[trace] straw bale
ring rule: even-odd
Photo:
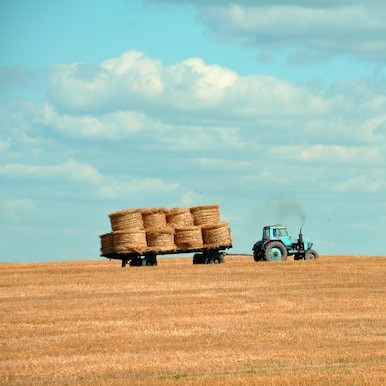
[[[174,242],[174,229],[170,227],[165,227],[161,228],[146,229],[147,250],[156,252],[167,251],[173,251],[177,249]]]
[[[103,255],[107,255],[111,254],[115,252],[114,248],[114,244],[113,233],[111,232],[101,235],[100,234],[101,244],[101,254]]]
[[[145,208],[147,209],[142,209],[142,214],[143,224],[145,229],[160,228],[166,227],[167,224],[166,219],[166,212],[167,212],[166,208]]]
[[[138,230],[143,230],[143,222],[141,210],[137,209],[125,209],[123,210],[117,211],[110,214],[109,215],[110,220],[113,232],[119,231]]]
[[[225,222],[222,222],[217,224],[211,225],[207,225],[202,227],[202,235],[203,239],[204,247],[209,247],[230,246],[232,243],[232,239],[229,224]]]
[[[203,247],[203,241],[201,227],[197,226],[190,226],[192,227],[176,228],[175,231],[175,243],[178,249],[198,249]]]
[[[137,253],[142,254],[145,250],[147,245],[146,240],[146,234],[144,230],[137,230],[135,231],[118,231],[113,233],[114,237],[114,248],[117,253]]]
[[[215,224],[219,223],[220,219],[219,209],[219,205],[207,205],[205,206],[198,206],[190,208],[191,212],[193,215],[194,221],[194,225],[204,225]]]
[[[180,228],[187,227],[195,225],[194,224],[193,216],[189,208],[174,208],[170,210],[166,213],[166,215],[167,223],[175,228]]]

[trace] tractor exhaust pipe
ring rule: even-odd
[[[299,237],[298,241],[299,245],[303,245],[303,237],[302,232],[302,228],[301,226],[299,233]]]

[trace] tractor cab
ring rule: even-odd
[[[292,247],[292,240],[291,236],[289,236],[288,232],[285,226],[278,224],[276,225],[265,226],[263,229],[263,235],[262,239],[265,243],[266,242],[274,240],[278,240],[282,241],[284,245],[288,248]]]

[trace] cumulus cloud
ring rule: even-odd
[[[49,185],[54,181],[60,181],[61,185],[72,186],[72,189],[87,185],[90,195],[106,198],[132,197],[150,190],[155,191],[159,193],[169,191],[173,191],[178,187],[178,183],[168,183],[159,178],[137,177],[128,173],[123,177],[118,175],[114,177],[100,173],[95,167],[84,162],[80,162],[73,159],[70,159],[60,164],[52,165],[36,165],[19,163],[0,165],[0,176],[9,180],[20,180],[31,183],[33,181],[44,181],[42,187]]]
[[[291,52],[289,60],[298,63],[308,63],[315,60],[321,60],[340,55],[352,55],[362,59],[383,63],[386,56],[386,43],[384,37],[386,33],[386,8],[384,2],[359,0],[353,1],[306,1],[298,0],[251,1],[247,0],[227,1],[197,1],[187,0],[177,1],[169,0],[168,3],[180,4],[185,3],[197,6],[199,10],[199,20],[213,36],[222,41],[239,43],[257,47],[260,51],[260,58],[266,60],[279,51],[284,52],[290,48]],[[165,2],[156,0],[150,2],[160,4]]]
[[[115,111],[101,115],[102,116],[88,114],[78,115],[67,113],[60,114],[51,104],[44,104],[39,122],[45,126],[65,134],[77,137],[82,136],[87,138],[100,137],[110,139],[118,139],[133,133],[139,132],[150,125],[150,120],[142,113],[134,111]]]
[[[102,177],[96,169],[87,164],[70,159],[63,163],[56,165],[36,165],[17,163],[11,163],[0,166],[0,175],[10,178],[36,178],[63,179],[61,178],[80,181],[86,183],[88,182],[93,183],[99,182]]]
[[[330,146],[328,145],[319,145],[313,145],[305,149],[299,149],[299,157],[302,161],[313,162],[326,161],[335,162],[352,163],[350,164],[361,163],[372,164],[381,162],[382,158],[378,148],[374,147],[366,147],[362,146],[356,147],[341,146],[335,145]]]
[[[116,139],[127,139],[140,142],[146,132],[146,147],[161,146],[171,149],[189,150],[255,146],[274,141],[286,143],[316,144],[332,146],[358,146],[364,142],[373,143],[381,140],[385,121],[386,97],[382,90],[385,82],[359,81],[341,81],[328,87],[311,84],[298,84],[267,75],[242,76],[224,67],[214,64],[208,64],[198,58],[191,58],[169,66],[136,51],[128,51],[117,58],[113,58],[91,68],[83,64],[85,74],[79,75],[76,64],[56,68],[50,79],[50,95],[35,122],[45,127],[73,137]],[[307,151],[302,157],[307,159]]]
[[[196,119],[206,116],[205,112],[211,110],[212,120],[220,115],[234,118],[259,117],[271,115],[279,109],[282,115],[300,116],[305,111],[318,115],[326,112],[326,101],[306,88],[269,76],[255,76],[243,77],[228,69],[218,65],[206,64],[202,59],[192,58],[168,67],[161,66],[157,60],[147,58],[135,51],[131,51],[114,60],[110,60],[101,64],[88,81],[80,80],[74,71],[74,65],[58,67],[52,76],[48,102],[59,112],[65,114],[102,114],[115,111],[139,111],[162,118],[171,120],[182,112],[186,113],[200,111]],[[153,82],[163,87],[147,88],[148,78],[155,79]],[[147,71],[142,70],[143,61],[146,65]],[[132,79],[138,84],[142,87],[133,86]],[[142,57],[141,61],[132,59]],[[53,114],[48,110],[47,115]]]

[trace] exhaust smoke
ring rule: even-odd
[[[297,203],[293,202],[290,202],[285,201],[277,203],[276,210],[278,211],[279,215],[285,217],[286,219],[290,219],[296,217],[299,219],[300,223],[300,229],[304,226],[306,219],[307,216],[305,211],[301,205]]]

